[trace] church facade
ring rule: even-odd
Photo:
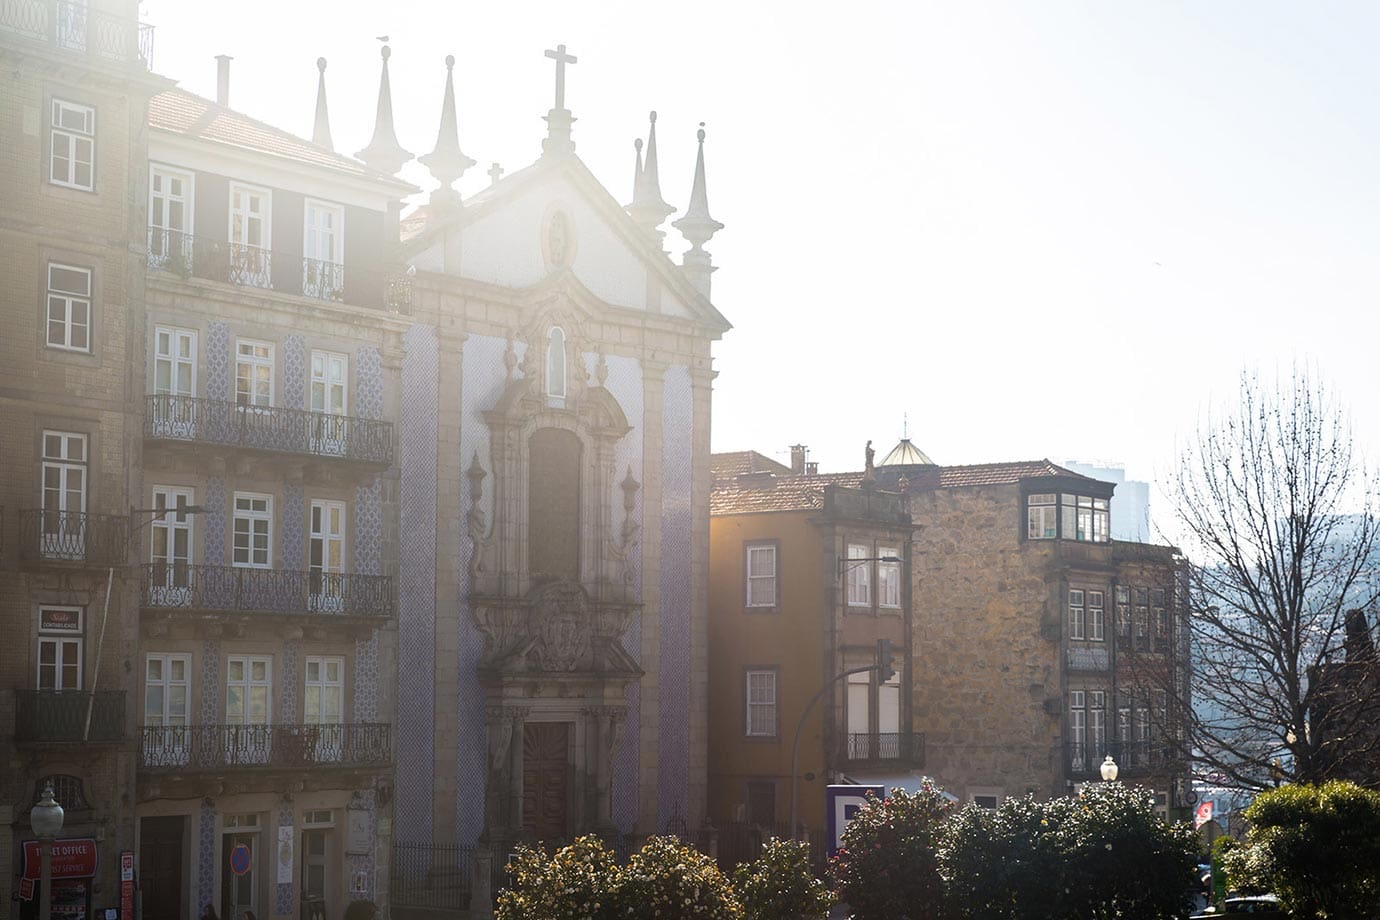
[[[474,162],[460,152],[449,77],[436,150],[421,159],[441,184],[428,203],[401,221],[402,254],[414,275],[413,323],[403,336],[401,380],[396,835],[399,843],[485,845],[501,856],[515,840],[558,840],[585,832],[640,834],[697,827],[704,815],[707,723],[707,588],[711,345],[729,326],[708,300],[710,265],[701,245],[720,227],[707,213],[702,148],[689,211],[675,224],[694,245],[679,266],[662,250],[660,225],[670,213],[658,190],[654,115],[644,158],[639,144],[633,204],[622,207],[575,155],[564,97],[564,70],[575,58],[556,49],[557,89],[540,158],[462,202],[450,185]]]

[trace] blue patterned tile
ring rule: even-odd
[[[362,346],[357,349],[355,360],[355,410],[353,414],[363,418],[374,419],[382,418],[384,401],[382,365],[379,348],[372,346]]]
[[[282,650],[281,661],[282,674],[280,679],[281,695],[281,714],[280,721],[287,723],[298,723],[301,717],[299,710],[298,688],[301,683],[299,668],[301,645],[300,641],[292,640],[284,643]]]
[[[292,882],[275,884],[275,903],[274,912],[279,915],[286,915],[291,912],[294,886]],[[279,806],[278,817],[278,827],[294,828],[294,811],[291,803],[284,803]],[[269,843],[268,849],[272,852],[274,858],[263,860],[265,867],[269,865],[277,866],[276,852],[277,848],[277,840],[275,836]],[[299,863],[302,856],[294,851],[294,863]],[[294,834],[294,847],[296,846],[295,833]]]
[[[234,387],[229,328],[225,322],[213,321],[208,324],[206,333],[203,358],[206,371],[206,397],[211,400],[228,401],[233,400]]]
[[[689,725],[691,694],[691,594],[692,522],[691,507],[693,420],[693,397],[689,369],[683,366],[668,367],[664,377],[663,403],[661,549],[658,671],[658,827],[665,827],[671,820],[688,818]]]
[[[213,801],[207,797],[201,804],[199,815],[197,862],[197,906],[196,915],[200,917],[202,907],[213,904],[215,879],[217,863],[216,852],[216,809]]]
[[[304,337],[299,334],[290,334],[283,339],[281,347],[282,359],[282,386],[279,404],[288,408],[299,409],[308,408],[306,388],[309,377],[309,371]]]
[[[422,794],[399,796],[395,803],[395,820],[402,842],[430,842],[432,838],[432,809],[435,715],[434,697],[435,603],[437,491],[437,435],[439,347],[434,327],[414,324],[405,334],[399,431],[400,457],[398,659],[401,665],[397,670],[395,746],[397,775],[404,776]]]
[[[378,477],[370,482],[357,488],[354,510],[354,570],[357,574],[381,575],[382,511],[382,481]]]
[[[207,481],[203,503],[207,511],[202,516],[204,530],[203,545],[204,563],[210,565],[226,565],[229,561],[226,552],[226,525],[228,506],[224,480],[219,477],[210,477]]]
[[[200,723],[213,725],[219,723],[221,684],[220,686],[221,644],[215,639],[207,639],[203,644],[200,666],[201,678],[200,707]]]
[[[375,861],[374,848],[364,854],[347,854],[346,858],[348,878],[346,882],[350,884],[350,896],[352,900],[373,899],[375,888]],[[377,809],[375,792],[371,789],[361,791],[355,794],[363,801],[364,808],[368,815],[369,839],[377,842]],[[362,890],[356,889],[352,882],[358,876],[362,876],[365,885]]]
[[[284,486],[281,518],[281,543],[280,554],[281,568],[290,571],[302,571],[304,567],[304,557],[305,543],[304,526],[306,514],[304,492],[303,486],[299,483],[289,483]]]

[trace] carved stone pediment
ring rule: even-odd
[[[636,664],[622,651],[620,637],[625,634],[640,606],[624,602],[604,602],[593,600],[581,585],[568,581],[552,581],[535,586],[523,599],[471,595],[471,612],[487,643],[480,667],[506,674],[624,674],[638,672]]]

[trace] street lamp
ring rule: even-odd
[[[51,846],[54,839],[61,832],[64,816],[64,809],[54,800],[52,782],[48,781],[45,785],[40,801],[31,808],[30,819],[31,826],[40,843],[40,905],[39,920],[51,920]]]
[[[1100,766],[1100,770],[1101,778],[1106,782],[1115,782],[1119,773],[1119,768],[1110,754],[1107,754],[1104,761]]]

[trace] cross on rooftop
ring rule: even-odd
[[[556,61],[556,72],[555,109],[562,111],[565,107],[564,101],[565,89],[565,65],[577,63],[577,57],[566,54],[566,45],[558,44],[555,50],[545,50],[545,56]]]
[[[494,162],[488,171],[488,175],[490,178],[492,184],[497,184],[503,175],[504,170],[498,162]]]

